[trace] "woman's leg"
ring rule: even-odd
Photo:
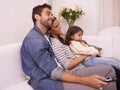
[[[81,68],[75,69],[73,70],[75,71],[71,71],[75,74],[81,76],[86,76],[95,75],[99,75],[109,77],[115,77],[116,76],[115,73],[114,69],[112,67],[103,65],[98,65],[100,66],[95,66],[87,67],[80,69]],[[65,89],[63,90],[99,90],[97,89],[96,89],[86,86],[78,84],[68,83],[63,83]],[[116,90],[116,82],[112,82],[110,83],[106,86],[104,86],[102,90]]]
[[[115,58],[111,58],[97,57],[91,57],[89,58],[82,63],[86,66],[87,66],[102,65],[100,64],[105,65],[109,65],[116,68],[120,70],[120,60],[119,60]]]

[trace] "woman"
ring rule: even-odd
[[[111,67],[103,65],[96,66],[86,67],[81,64],[81,62],[85,60],[85,58],[89,57],[87,55],[83,55],[77,58],[74,57],[68,46],[64,45],[64,42],[63,37],[62,39],[60,35],[62,35],[61,28],[59,23],[56,19],[53,23],[53,25],[50,31],[51,37],[51,43],[53,44],[51,44],[56,57],[56,58],[61,65],[67,70],[71,70],[69,71],[77,75],[84,76],[95,75],[99,75],[107,77],[114,77],[115,75],[114,76],[114,71]],[[115,90],[116,87],[115,82],[111,82],[113,83],[109,83],[107,86],[103,87],[103,89],[101,90]],[[69,88],[66,90],[69,90],[70,86]],[[76,87],[75,85],[74,87]],[[69,83],[68,84],[69,86]]]

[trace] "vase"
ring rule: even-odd
[[[66,20],[68,24],[69,27],[73,25],[74,25],[75,21],[76,20],[69,19],[71,20]]]

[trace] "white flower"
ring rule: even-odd
[[[75,20],[79,18],[83,15],[84,15],[82,8],[81,10],[76,4],[76,8],[74,9],[72,9],[64,7],[61,8],[59,14],[58,12],[59,19],[61,17],[66,20],[69,26],[71,26],[75,21]]]

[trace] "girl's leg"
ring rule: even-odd
[[[120,70],[120,60],[119,60],[115,58],[111,58],[97,57],[91,57],[89,58],[82,63],[86,66],[101,65],[99,64],[107,65],[111,65],[111,66],[116,68]]]

